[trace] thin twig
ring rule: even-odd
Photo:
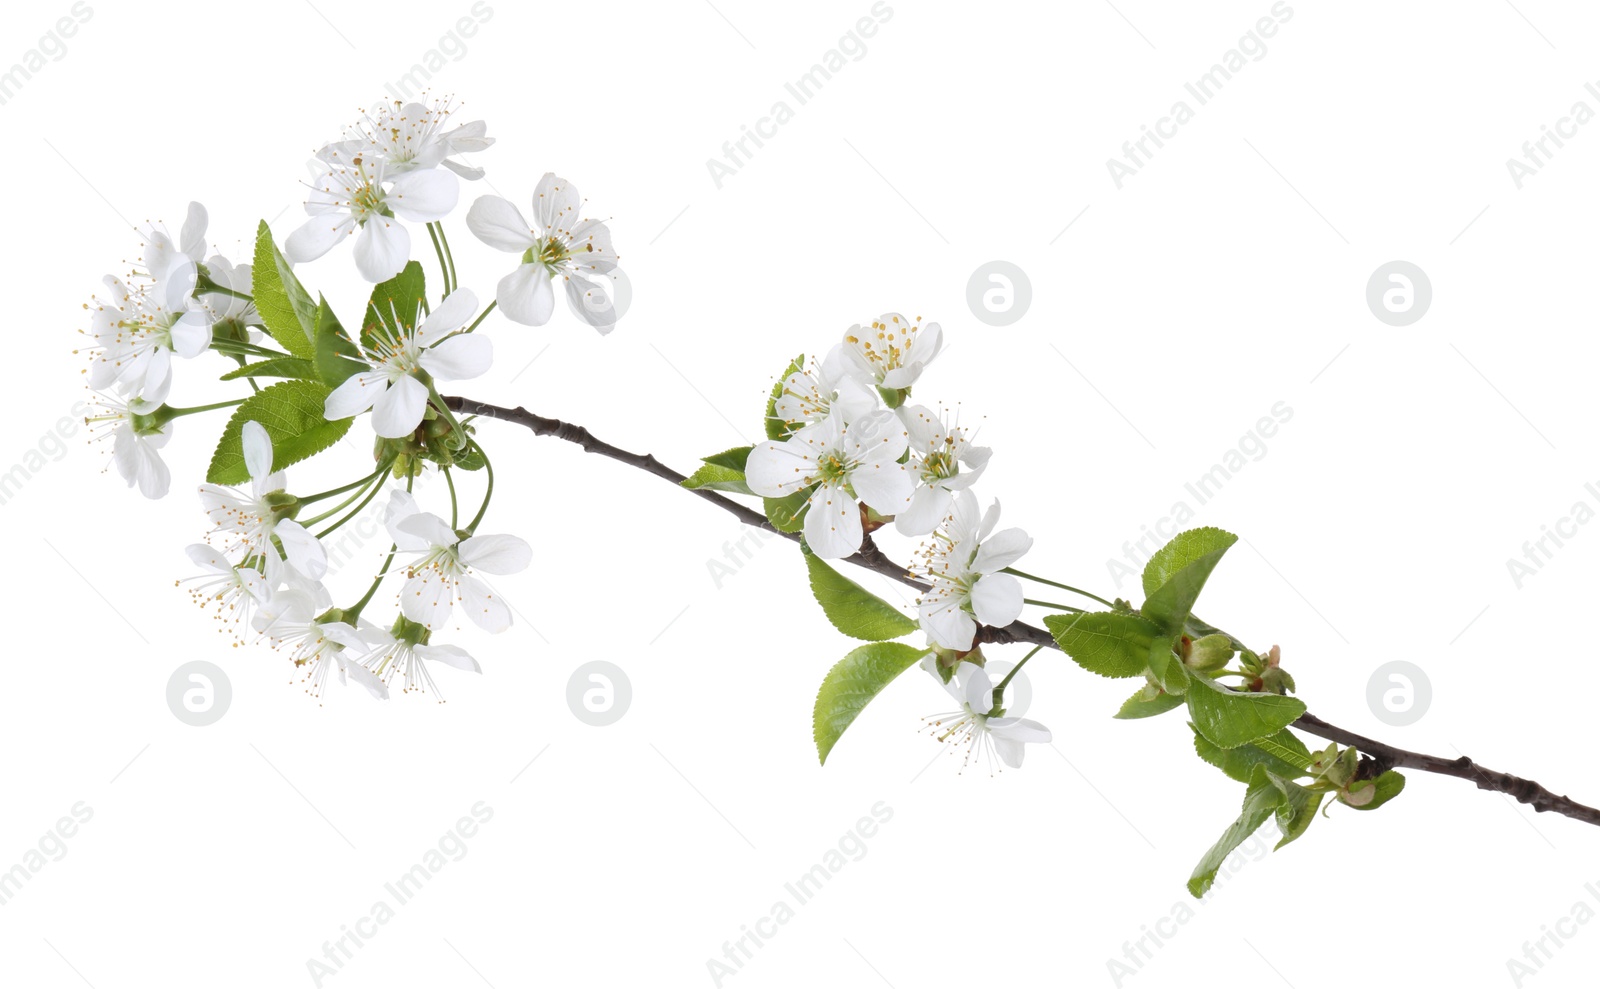
[[[1292,726],[1308,734],[1357,749],[1367,757],[1362,764],[1362,777],[1372,777],[1392,768],[1406,768],[1473,781],[1480,789],[1507,794],[1541,812],[1552,812],[1600,827],[1600,810],[1552,792],[1535,781],[1483,767],[1465,756],[1453,760],[1406,750],[1356,734],[1306,712]],[[613,459],[679,485],[686,477],[662,464],[651,455],[632,453],[595,438],[585,427],[534,414],[523,408],[507,408],[452,395],[444,400],[451,409],[521,425],[537,435],[551,436],[577,445],[585,451]],[[920,589],[927,585],[885,556],[868,535],[859,551],[845,561]],[[1002,627],[981,627],[977,641],[995,643],[1025,643],[1059,649],[1049,631],[1021,622]],[[694,489],[692,493],[734,515],[740,522],[776,533],[798,543],[800,534],[779,531],[763,514],[710,489]]]

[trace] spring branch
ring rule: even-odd
[[[1480,789],[1507,794],[1541,812],[1552,812],[1600,827],[1600,810],[1556,794],[1534,781],[1481,766],[1466,756],[1450,759],[1402,749],[1356,734],[1307,712],[1292,726],[1308,734],[1358,749],[1363,755],[1362,776],[1374,776],[1391,768],[1405,768],[1463,779],[1475,783]],[[585,427],[534,414],[521,407],[508,408],[455,396],[444,399],[452,410],[521,425],[537,435],[550,436],[575,444],[587,452],[613,459],[678,485],[687,478],[649,455],[632,453],[595,438]],[[883,554],[868,535],[861,550],[845,561],[919,589],[926,585]],[[724,509],[745,524],[772,532],[799,543],[799,534],[779,531],[763,514],[717,492],[699,488],[689,492]],[[1058,648],[1049,631],[1018,621],[1002,628],[981,627],[979,641],[998,643],[1024,643]]]

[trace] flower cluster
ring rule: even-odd
[[[583,205],[571,183],[548,172],[533,185],[533,226],[503,198],[483,195],[468,209],[464,226],[486,244],[522,255],[484,309],[471,289],[460,287],[445,222],[459,204],[461,183],[485,175],[470,158],[494,144],[483,121],[456,123],[457,107],[448,100],[378,104],[316,153],[321,170],[304,205],[309,218],[279,246],[264,222],[243,264],[207,250],[207,211],[196,202],[176,238],[159,224],[142,227],[139,259],[88,303],[87,382],[98,406],[88,422],[112,442],[112,465],[147,498],[163,498],[172,484],[162,453],[179,418],[220,410],[230,413],[198,496],[210,530],[186,552],[198,573],[180,582],[237,646],[250,637],[287,652],[309,694],[320,697],[332,674],[384,698],[397,677],[403,690],[437,693],[435,664],[477,672],[480,665],[464,648],[436,640],[464,620],[491,634],[510,628],[515,611],[486,578],[518,573],[532,565],[533,548],[519,536],[489,533],[483,525],[494,494],[494,470],[471,418],[460,418],[439,391],[441,383],[476,378],[492,369],[494,350],[485,320],[496,308],[512,323],[538,327],[551,320],[557,280],[580,320],[606,333],[617,323],[605,277],[617,273],[617,256],[605,221],[579,218]],[[340,598],[325,540],[370,507],[381,514],[390,546],[374,555],[370,586]],[[299,273],[351,235],[364,301],[357,319],[342,323],[325,296],[306,290]],[[369,412],[373,451],[324,491],[291,487],[285,467],[330,450]],[[191,362],[209,353],[224,359],[219,378],[244,396],[185,408],[169,405],[177,357]],[[431,296],[406,223],[424,225],[439,265],[440,283]],[[386,624],[367,617],[383,585],[392,586],[394,612]],[[445,479],[449,506],[432,512],[421,501],[435,476]],[[481,477],[481,501],[472,515],[457,482]]]
[[[918,621],[931,649],[923,665],[963,703],[963,711],[935,718],[939,739],[995,752],[1006,765],[1020,766],[1023,741],[1049,741],[1048,731],[1035,723],[1002,717],[999,700],[985,693],[980,703],[978,683],[989,685],[976,644],[979,625],[1003,627],[1018,619],[1024,604],[1021,583],[1006,570],[1029,550],[1032,539],[1018,527],[996,531],[999,502],[982,512],[972,487],[983,475],[992,451],[974,444],[972,432],[944,414],[910,402],[913,388],[943,346],[941,326],[891,313],[869,323],[852,326],[837,345],[808,369],[797,362],[773,391],[771,440],[754,446],[745,461],[744,482],[752,493],[784,506],[798,520],[807,549],[823,560],[848,558],[869,548],[870,533],[889,524],[902,536],[925,536],[912,571],[927,586],[917,603]]]

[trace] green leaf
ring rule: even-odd
[[[485,465],[485,459],[476,445],[470,445],[467,449],[453,453],[453,466],[465,471],[474,471],[482,469]]]
[[[1230,825],[1197,865],[1187,885],[1192,896],[1200,898],[1210,889],[1217,873],[1229,855],[1249,838],[1281,805],[1285,798],[1282,791],[1272,783],[1265,769],[1257,766],[1252,774],[1239,817]]]
[[[710,465],[737,471],[741,474],[745,472],[748,458],[754,447],[747,445],[729,449],[709,457],[702,458],[704,463]]]
[[[419,307],[426,301],[426,281],[422,265],[412,259],[401,272],[390,279],[375,286],[362,317],[362,337],[370,338],[378,323],[379,315],[391,324],[397,319],[402,325],[414,327],[417,323]]]
[[[1273,735],[1294,722],[1306,711],[1306,705],[1299,699],[1276,694],[1233,691],[1206,676],[1194,676],[1187,695],[1190,715],[1197,730],[1211,742],[1225,749],[1230,749]]]
[[[1357,800],[1362,799],[1368,789],[1375,787],[1376,791],[1367,802],[1358,805],[1342,798],[1342,802],[1356,810],[1367,811],[1376,809],[1402,792],[1405,786],[1405,777],[1397,771],[1389,770],[1373,779],[1350,785],[1351,798]]]
[[[879,641],[899,638],[915,631],[919,623],[837,571],[810,552],[804,554],[813,594],[829,620],[840,632],[855,638],[871,641]]]
[[[800,517],[806,506],[811,489],[792,493],[782,499],[764,498],[764,511],[769,521],[780,531],[788,533],[799,532],[804,520]]]
[[[1152,684],[1147,684],[1127,700],[1113,717],[1119,719],[1140,719],[1159,715],[1184,705],[1184,697],[1180,694],[1172,694],[1164,692]]]
[[[1165,634],[1158,634],[1151,641],[1148,656],[1148,664],[1151,675],[1162,689],[1172,694],[1182,694],[1187,692],[1190,678],[1189,671],[1182,661],[1173,651],[1171,639]]]
[[[698,468],[694,473],[680,483],[684,487],[691,490],[710,489],[745,494],[753,494],[746,483],[743,472],[707,463]]]
[[[1286,730],[1265,738],[1230,749],[1225,749],[1208,740],[1191,724],[1194,734],[1194,748],[1202,759],[1220,769],[1231,778],[1244,783],[1250,782],[1255,767],[1259,765],[1275,775],[1292,778],[1301,774],[1310,763],[1311,757],[1297,737]],[[1304,754],[1304,761],[1293,752],[1296,747]],[[1283,755],[1294,757],[1286,760]]]
[[[293,355],[308,360],[314,359],[315,351],[312,343],[315,330],[316,307],[294,273],[290,264],[276,246],[267,223],[263,220],[259,225],[252,266],[252,294],[255,305],[269,334]]]
[[[315,333],[315,365],[317,378],[331,388],[337,387],[352,375],[369,370],[369,366],[359,358],[359,350],[348,337],[325,299],[319,296]]]
[[[1268,770],[1263,770],[1268,778],[1283,795],[1285,799],[1276,811],[1277,823],[1282,835],[1274,850],[1279,849],[1300,837],[1313,821],[1325,795],[1321,792],[1312,791],[1290,779],[1286,779]]]
[[[349,429],[353,418],[329,422],[323,418],[323,403],[330,390],[319,383],[297,380],[289,380],[272,385],[253,395],[237,408],[226,426],[207,473],[207,480],[213,484],[234,485],[250,480],[244,460],[241,441],[243,423],[250,421],[260,422],[272,440],[274,455],[273,470],[280,470],[315,454],[337,442]]]
[[[1173,634],[1182,630],[1192,608],[1211,572],[1224,554],[1237,540],[1237,536],[1215,528],[1202,528],[1182,532],[1154,554],[1144,570],[1143,581],[1147,597],[1139,612]]]
[[[269,359],[246,365],[222,375],[220,380],[226,381],[252,377],[273,378],[296,378],[316,381],[317,373],[314,364],[302,358],[291,357]]]
[[[1148,666],[1152,640],[1160,632],[1153,624],[1140,616],[1110,612],[1088,612],[1079,614],[1045,616],[1044,621],[1060,648],[1085,669],[1102,676],[1116,678],[1140,676]]]
[[[824,764],[830,752],[844,732],[872,699],[895,678],[918,662],[929,651],[900,643],[878,642],[857,647],[831,668],[820,687],[814,706],[814,735],[820,762]]]
[[[772,389],[766,407],[765,430],[769,439],[777,441],[787,439],[794,431],[789,424],[779,420],[776,411],[776,402],[782,395],[788,377],[803,370],[805,355],[802,353],[792,360]]]
[[[746,483],[744,469],[749,455],[754,447],[744,446],[730,449],[703,459],[703,465],[681,483],[683,487],[693,490],[705,488],[727,491],[743,494],[753,494]]]

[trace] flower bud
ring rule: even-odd
[[[1186,666],[1194,670],[1204,672],[1221,669],[1233,658],[1235,651],[1228,636],[1216,632],[1191,641],[1189,636],[1181,636],[1179,652]]]

